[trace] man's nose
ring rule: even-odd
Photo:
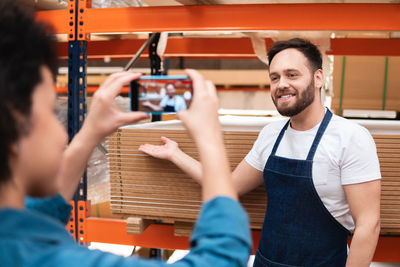
[[[289,84],[286,78],[285,77],[281,77],[278,82],[277,87],[277,89],[284,89],[289,87]]]

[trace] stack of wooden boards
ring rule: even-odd
[[[165,136],[178,142],[181,149],[190,156],[198,159],[198,153],[195,145],[185,130],[121,129],[108,138],[111,192],[111,208],[113,213],[155,220],[173,222],[177,225],[188,225],[183,222],[195,222],[201,206],[201,196],[200,187],[195,181],[180,170],[173,164],[167,161],[156,159],[146,155],[137,149],[143,143],[161,144],[160,137]],[[400,135],[374,135],[380,161],[382,174],[382,203],[381,207],[382,233],[389,234],[400,234]],[[224,131],[224,137],[227,154],[233,170],[250,150],[259,132],[241,131]],[[264,218],[267,200],[264,186],[260,186],[251,192],[241,197],[241,202],[249,214],[252,229],[261,229]]]
[[[389,110],[400,111],[400,75],[398,75],[400,68],[400,57],[368,56],[335,56],[333,70],[333,87],[332,110],[338,111],[342,98],[342,109],[377,110]]]

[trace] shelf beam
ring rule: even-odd
[[[141,32],[186,31],[227,31],[268,30],[350,30],[355,31],[359,30],[372,31],[400,31],[400,5],[396,4],[261,4],[259,5],[216,5],[157,7],[87,9],[87,19],[86,30],[91,33],[118,32],[128,32],[132,31]]]
[[[165,53],[165,57],[208,58],[248,58],[252,59],[256,58],[251,42],[249,38],[169,38]],[[360,55],[383,56],[400,56],[400,38],[385,39],[383,38],[378,39],[358,38],[336,38],[331,40],[331,49],[326,53],[330,55]],[[115,59],[124,59],[131,58],[133,52],[138,50],[145,40],[137,39],[127,39],[123,40],[91,41],[88,45],[88,59],[95,60],[104,59],[105,55]],[[68,56],[68,43],[58,43],[58,51],[60,58],[66,59]],[[273,42],[271,38],[266,38],[266,48],[270,47]],[[143,52],[142,57],[147,58],[149,52]]]
[[[72,31],[70,24],[69,26],[70,20],[74,18],[74,14],[69,12],[70,11],[66,9],[64,10],[39,11],[35,13],[37,21],[41,21],[49,24],[54,28],[54,32],[57,34],[68,34],[73,33],[73,29]]]
[[[165,224],[151,224],[141,235],[133,235],[127,234],[126,229],[127,225],[126,220],[89,217],[86,220],[86,242],[96,242],[136,246],[169,249],[182,249],[186,250],[189,249],[189,237],[181,236],[174,236],[174,226]],[[262,231],[256,230],[258,231],[252,231],[252,239],[254,244],[253,253],[254,254],[258,245]]]
[[[394,38],[388,39],[380,38],[376,39],[362,38],[337,38],[335,39],[331,39],[331,47],[330,51],[327,51],[327,54],[332,55],[362,56],[364,55],[373,56],[400,56],[400,38]]]
[[[152,224],[140,235],[130,235],[126,233],[126,221],[118,219],[109,219],[89,217],[86,221],[87,225],[86,230],[86,242],[97,242],[147,247],[170,249],[189,249],[189,237],[179,237],[174,235],[174,229],[173,225],[159,224]],[[373,261],[384,262],[400,262],[400,254],[398,253],[400,249],[400,236],[380,236]],[[253,254],[254,254],[260,240],[261,232],[260,230],[252,230],[253,250]]]
[[[373,260],[373,261],[380,262],[400,262],[400,236],[380,236],[378,242]]]
[[[174,236],[174,229],[173,225],[152,224],[140,235],[130,235],[126,233],[126,228],[127,224],[125,220],[113,219],[87,218],[86,223],[87,223],[86,232],[86,240],[90,242],[97,242],[127,245],[132,245],[153,248],[176,249],[189,249],[189,237],[178,237]]]
[[[202,57],[243,58],[256,58],[252,46],[250,38],[170,38],[168,41],[164,57]],[[139,39],[126,39],[124,40],[93,41],[89,43],[88,50],[88,59],[102,59],[106,56],[121,59],[131,58],[133,53],[138,50],[145,40]],[[65,59],[68,57],[67,50],[67,43],[59,43],[58,48],[59,57]],[[270,47],[273,41],[267,37],[265,46]],[[147,51],[142,54],[142,57],[148,57],[148,53]]]
[[[227,5],[177,6],[147,7],[109,8],[101,9],[87,9],[84,26],[87,33],[143,32],[184,31],[252,31],[275,30],[306,31],[324,31],[328,30],[339,31],[400,31],[400,4],[347,4],[339,3],[327,4],[313,3],[311,4],[261,4]],[[57,33],[67,33],[69,10],[60,11],[43,11],[37,12],[37,19],[49,22],[54,25]]]

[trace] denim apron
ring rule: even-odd
[[[175,106],[167,105],[166,105],[163,110],[165,112],[175,112]]]
[[[320,141],[333,114],[328,109],[319,127],[306,160],[299,160],[276,156],[276,152],[290,121],[288,121],[282,129],[275,143],[264,169],[264,180],[268,197],[266,214],[260,241],[253,267],[260,267],[269,266],[273,267],[296,266],[329,266],[336,267],[345,266],[347,255],[347,242],[350,232],[335,219],[326,208],[319,197],[313,184],[312,173],[313,159]]]
[[[175,108],[176,100],[175,95],[174,98],[174,105],[166,105],[163,110],[165,112],[176,112]]]

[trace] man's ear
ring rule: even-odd
[[[319,69],[314,72],[314,82],[315,88],[318,88],[319,89],[323,87],[324,83],[324,78],[323,71],[320,69]]]

